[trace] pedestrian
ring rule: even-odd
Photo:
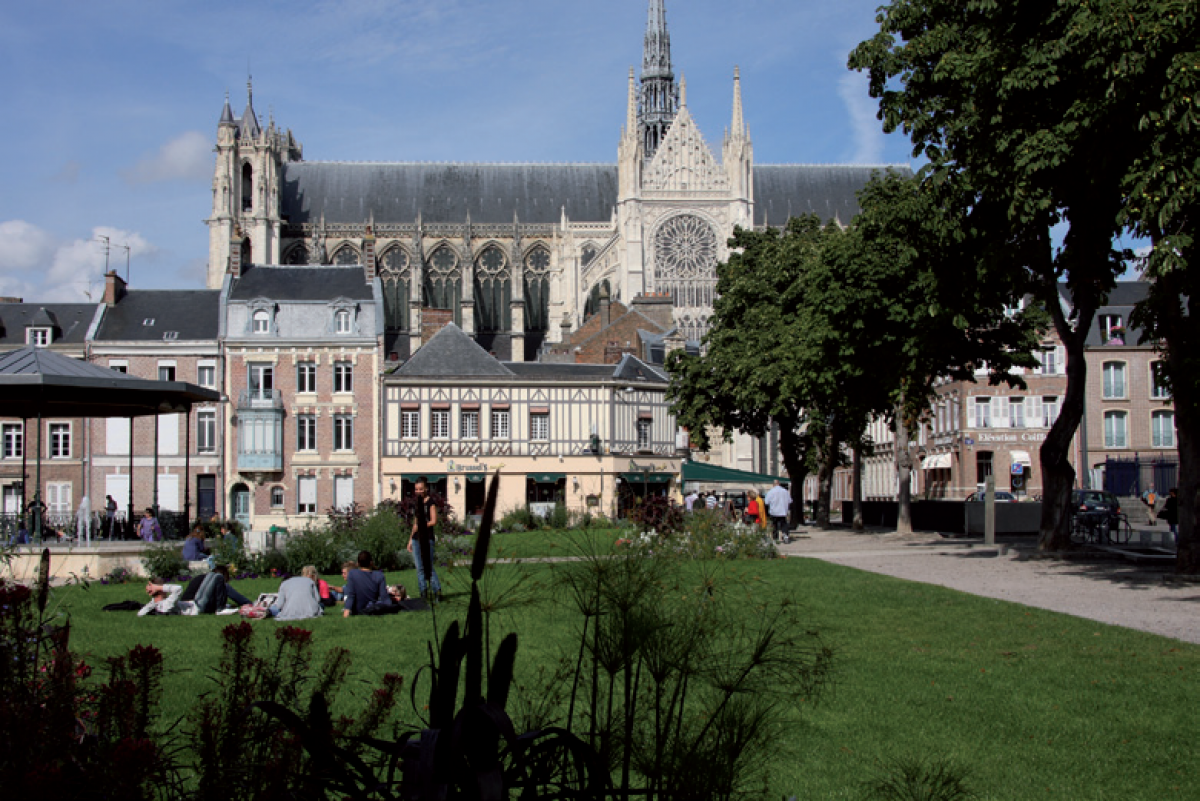
[[[145,542],[161,541],[163,537],[163,533],[160,525],[155,516],[152,508],[145,508],[143,517],[138,524],[138,535]]]
[[[1148,513],[1148,521],[1149,525],[1156,525],[1157,521],[1157,517],[1155,508],[1157,500],[1157,496],[1153,485],[1150,485],[1146,491],[1142,493],[1141,499],[1147,507]]]
[[[1174,487],[1170,489],[1162,510],[1161,517],[1168,523],[1169,529],[1173,539],[1177,541],[1178,507],[1178,489]]]
[[[685,498],[685,506],[688,512],[693,511],[695,502],[699,499],[699,495],[697,490],[693,489]]]
[[[419,521],[414,513],[411,536],[407,547],[413,557],[417,573],[419,595],[425,598],[427,586],[431,589],[437,600],[441,599],[442,590],[436,570],[430,563],[430,576],[426,577]],[[429,496],[427,482],[423,479],[417,482],[414,489],[416,504],[415,512],[424,515],[425,529],[424,535],[427,539],[428,545],[427,553],[430,560],[434,561],[434,532],[437,522],[437,506]]]
[[[705,509],[712,510],[716,508],[718,501],[715,491],[710,491],[705,498]]]
[[[111,495],[107,495],[105,506],[105,519],[106,537],[111,540],[113,536],[113,530],[115,522],[115,517],[118,507],[118,505]]]
[[[790,493],[782,487],[779,480],[775,480],[772,487],[767,493],[764,499],[767,507],[767,512],[773,526],[773,538],[780,542],[785,544],[790,542],[790,532],[788,522],[788,516],[791,503]]]

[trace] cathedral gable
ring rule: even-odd
[[[673,192],[690,191],[729,191],[728,177],[709,148],[685,105],[679,112],[672,124],[666,137],[660,145],[644,175],[643,186],[644,190]]]

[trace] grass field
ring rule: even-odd
[[[797,719],[777,748],[765,796],[810,799],[863,798],[862,783],[897,759],[947,760],[967,768],[969,785],[984,799],[1152,799],[1200,797],[1196,711],[1200,704],[1200,647],[1058,614],[809,560],[728,563],[720,579],[752,616],[759,602],[791,596],[802,604],[806,625],[821,632],[838,654],[834,685]],[[220,628],[237,618],[136,618],[133,613],[99,612],[104,603],[141,597],[139,585],[58,589],[55,600],[73,621],[73,648],[99,658],[121,652],[136,643],[155,643],[168,654],[165,711],[172,719],[211,684],[207,675],[217,655]],[[527,694],[537,694],[536,669],[554,662],[570,644],[573,622],[567,606],[550,591],[556,564],[525,563],[490,567],[487,595],[514,603],[494,618],[495,630],[520,632],[519,681]],[[341,645],[353,653],[354,682],[360,695],[382,671],[395,671],[410,679],[425,660],[432,615],[344,619],[335,615],[303,624],[313,630],[318,651]],[[499,555],[570,554],[565,535],[533,532],[498,536]],[[466,570],[444,574],[449,600],[437,611],[440,625],[465,612]],[[275,588],[275,581],[255,580],[236,584],[247,596]],[[387,576],[415,588],[415,575],[410,571]],[[255,626],[270,631],[278,624],[256,620]]]

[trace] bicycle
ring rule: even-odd
[[[1111,513],[1104,510],[1075,513],[1071,527],[1071,541],[1077,544],[1123,545],[1131,540],[1133,531],[1126,515],[1122,513]]]

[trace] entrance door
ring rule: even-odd
[[[200,475],[196,477],[197,485],[197,512],[199,519],[207,521],[216,514],[216,477],[212,475]]]
[[[250,492],[248,488],[245,484],[236,484],[231,493],[231,506],[234,518],[242,525],[243,529],[248,531],[250,527]]]

